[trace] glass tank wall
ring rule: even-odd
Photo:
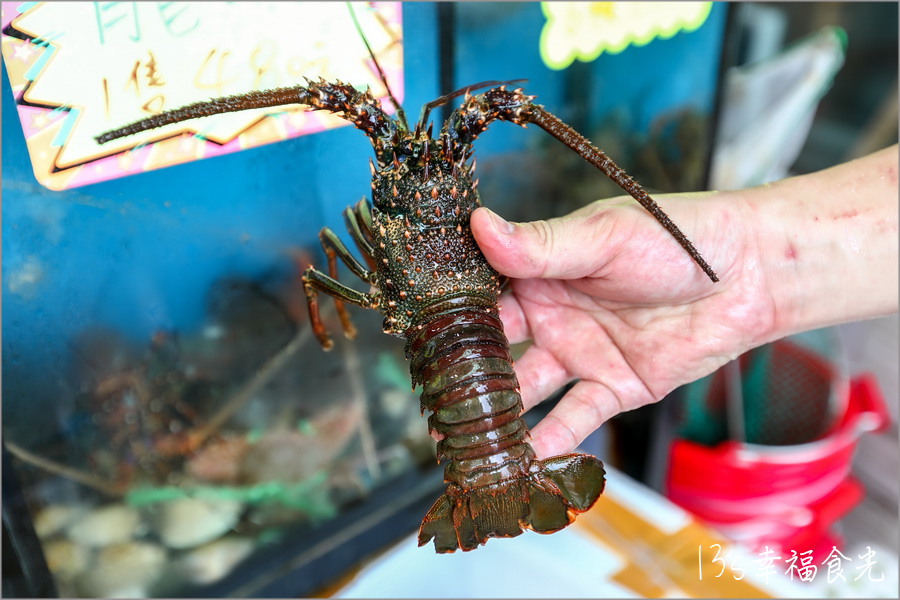
[[[434,445],[411,388],[401,340],[382,334],[380,314],[350,308],[358,333],[354,342],[343,338],[331,300],[320,303],[336,347],[324,353],[311,333],[300,276],[309,263],[326,267],[317,232],[327,225],[348,241],[342,215],[344,208],[370,195],[368,160],[372,145],[358,129],[342,127],[57,191],[40,183],[49,171],[33,151],[39,143],[60,150],[35,121],[50,106],[22,100],[26,82],[37,90],[42,66],[25,68],[24,55],[54,47],[60,61],[77,29],[60,38],[16,28],[11,11],[53,11],[54,3],[4,3],[2,139],[3,439],[12,473],[4,472],[4,489],[22,501],[3,504],[15,547],[28,549],[27,535],[35,536],[40,552],[22,556],[32,574],[46,567],[61,596],[305,595],[325,584],[322,573],[338,573],[362,556],[338,552],[358,542],[343,524],[363,517],[386,520],[381,511],[418,489],[424,508],[411,505],[402,525],[369,537],[358,547],[375,549],[410,533],[437,493],[441,471],[434,463]],[[595,32],[612,31],[617,3],[593,3],[587,16],[535,3],[403,3],[401,14],[403,105],[412,120],[426,101],[477,82],[515,80],[552,112],[585,134],[651,191],[701,189],[705,182],[726,7],[695,2],[688,24],[606,43],[604,51],[578,59],[566,44],[567,33],[587,18],[596,19]],[[489,207],[513,220],[549,218],[621,192],[599,172],[540,130],[498,122],[476,142],[481,197]],[[266,24],[266,3],[251,3],[247,15]],[[318,577],[301,566],[327,560]],[[367,292],[342,266],[340,279]],[[200,3],[193,10],[213,11],[216,5]],[[100,4],[83,3],[84,10],[100,12]],[[437,127],[447,110],[432,111]]]

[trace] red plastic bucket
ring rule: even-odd
[[[862,499],[862,488],[849,474],[857,442],[863,433],[884,429],[891,420],[874,376],[865,374],[849,382],[846,402],[830,429],[820,438],[808,443],[783,446],[764,446],[730,441],[711,447],[679,439],[672,444],[666,483],[667,496],[673,501],[715,527],[727,537],[761,549],[762,545],[785,550],[828,552],[837,538],[829,533],[829,527]]]

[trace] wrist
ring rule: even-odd
[[[897,150],[895,146],[865,158],[816,173],[796,177],[745,191],[744,195],[759,257],[759,268],[775,307],[775,317],[767,341],[795,333],[845,322],[875,317],[896,312],[898,299],[897,205]]]

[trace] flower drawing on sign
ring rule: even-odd
[[[592,62],[604,52],[615,54],[625,50],[629,45],[642,46],[657,38],[666,39],[681,31],[694,31],[705,22],[711,10],[712,2],[542,2],[541,7],[547,20],[540,35],[540,51],[543,62],[551,69],[565,69],[577,59],[583,62]]]

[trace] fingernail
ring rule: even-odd
[[[512,234],[514,230],[514,225],[507,221],[491,210],[487,209],[494,225],[495,229],[499,232],[505,234]]]

